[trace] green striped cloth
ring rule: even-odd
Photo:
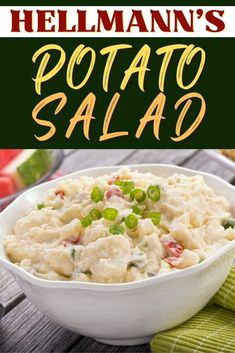
[[[235,265],[231,270],[224,284],[216,294],[209,305],[202,310],[191,319],[176,328],[157,334],[150,343],[152,352],[155,353],[235,353]]]

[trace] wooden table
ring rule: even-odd
[[[36,352],[40,353],[57,352],[79,352],[84,353],[103,352],[118,353],[116,352],[133,353],[149,352],[149,345],[144,345],[129,347],[118,347],[105,345],[97,342],[91,339],[69,331],[49,319],[40,313],[25,297],[10,274],[2,268],[0,268],[0,318],[2,317],[0,324],[0,353],[11,352],[23,353]],[[65,150],[66,157],[60,169],[66,173],[88,167],[110,165],[144,163],[166,163],[175,164],[212,173],[219,176],[232,183],[235,182],[234,174],[229,170],[220,165],[219,163],[211,159],[205,150]]]

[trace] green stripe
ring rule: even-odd
[[[216,294],[212,300],[213,304],[210,304],[191,319],[176,328],[157,334],[150,343],[152,352],[155,353],[235,353],[235,265],[231,270],[224,284]]]
[[[190,320],[176,328],[156,335],[150,343],[152,352],[157,353],[219,353],[220,351],[228,353],[235,352],[235,341],[234,337],[235,327],[235,315],[232,311],[225,309],[221,309],[216,305],[210,305],[203,310]],[[211,319],[205,323],[205,319],[209,317]]]
[[[231,310],[235,311],[235,265],[231,270],[225,282],[218,292],[216,294],[213,299],[214,303],[215,303],[224,307]]]

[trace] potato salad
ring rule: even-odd
[[[235,223],[230,212],[230,203],[206,184],[202,176],[188,176],[181,174],[174,174],[167,178],[123,168],[113,174],[100,176],[95,178],[82,176],[78,178],[59,181],[56,187],[46,192],[39,204],[16,222],[13,233],[5,237],[4,246],[9,259],[14,263],[34,275],[47,280],[67,280],[106,283],[119,283],[136,281],[180,270],[198,264],[229,242],[235,239]]]

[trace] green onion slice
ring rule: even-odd
[[[130,194],[130,198],[133,200],[136,200],[137,202],[141,202],[145,200],[146,196],[146,194],[142,189],[136,188],[132,190]]]
[[[86,228],[91,225],[93,220],[91,216],[89,215],[88,215],[81,220],[81,225],[82,223],[83,228]]]
[[[160,198],[161,193],[160,192],[160,187],[157,185],[152,185],[148,187],[147,194],[150,199],[154,201],[158,201]]]
[[[94,208],[94,209],[91,210],[89,214],[93,220],[97,220],[101,218],[102,218],[102,214],[101,213],[99,210]]]
[[[149,217],[154,225],[160,224],[159,223],[161,219],[161,213],[159,212],[153,212],[151,213],[150,213],[148,217]]]
[[[120,187],[124,195],[125,194],[129,194],[135,187],[135,183],[132,181],[122,181],[118,180],[114,183]]]
[[[130,229],[131,229],[135,228],[138,224],[138,218],[132,213],[130,214],[126,217],[125,217],[124,221],[126,226]]]
[[[122,187],[121,186],[123,194],[129,194],[132,190],[133,188],[134,190],[135,184],[133,181],[125,181]]]
[[[43,203],[37,205],[37,209],[40,210],[43,208],[45,208],[45,204]]]
[[[97,203],[98,202],[103,200],[104,196],[104,192],[97,186],[96,186],[92,189],[91,196],[91,200]]]
[[[111,226],[110,224],[109,231],[110,233],[114,235],[123,234],[124,232],[124,227],[119,224],[112,224]]]
[[[74,261],[76,253],[76,250],[73,248],[71,252],[71,255]]]
[[[108,220],[112,221],[115,220],[118,214],[118,210],[114,208],[105,208],[103,211],[103,217]]]
[[[132,208],[134,214],[141,215],[143,211],[143,210],[138,207],[139,206],[133,205]]]
[[[123,182],[124,181],[118,180],[116,180],[115,183],[115,185],[120,186],[122,186]]]

